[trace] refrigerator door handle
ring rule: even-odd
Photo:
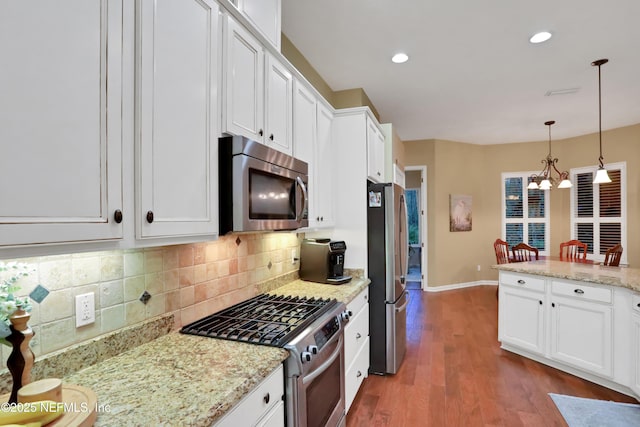
[[[410,296],[407,292],[406,297],[406,301],[402,306],[398,307],[395,308],[396,312],[400,312],[405,310],[407,307],[410,301]]]

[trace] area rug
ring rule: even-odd
[[[636,427],[640,426],[640,405],[575,397],[550,393],[549,394],[567,423],[569,427]]]

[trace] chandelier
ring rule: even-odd
[[[556,167],[558,160],[557,158],[553,158],[551,154],[551,125],[555,124],[555,121],[548,121],[544,123],[549,128],[549,151],[547,157],[540,162],[544,164],[543,170],[539,174],[535,175],[535,174],[530,177],[531,181],[527,187],[529,189],[535,189],[548,190],[552,188],[559,181],[558,188],[568,188],[572,187],[572,184],[568,178],[569,175],[567,171],[560,172]],[[552,176],[553,170],[557,175],[557,177]]]

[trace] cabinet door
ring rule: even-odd
[[[330,227],[334,225],[334,196],[337,190],[335,187],[335,178],[336,150],[334,149],[333,128],[333,115],[330,109],[319,102],[317,104],[317,121],[316,164],[315,175],[316,179],[315,194],[316,207],[314,217],[318,226],[325,227]]]
[[[280,51],[281,31],[281,0],[238,0],[240,9],[250,22]]]
[[[536,354],[544,354],[544,294],[523,289],[515,288],[501,284],[499,290],[499,340],[504,344],[509,344]]]
[[[115,210],[122,210],[122,40],[123,0],[90,0],[82,1],[60,0],[53,2],[0,2],[0,51],[2,55],[0,86],[0,139],[4,147],[0,163],[0,246],[113,239],[122,239],[122,224],[114,220]],[[125,221],[133,217],[131,212],[124,212]]]
[[[633,375],[633,379],[631,383],[631,389],[635,392],[636,396],[640,397],[640,314],[634,313],[632,316],[632,353]]]
[[[385,156],[384,147],[385,142],[384,137],[372,119],[367,116],[367,154],[368,164],[367,168],[368,172],[368,177],[375,182],[383,182],[384,178],[384,160]]]
[[[267,79],[266,82],[266,128],[265,143],[277,149],[290,155],[292,154],[292,116],[293,84],[292,73],[270,54],[266,56]]]
[[[256,424],[256,427],[284,427],[285,423],[285,409],[283,401],[279,400],[277,404]]]
[[[229,15],[227,15],[225,32],[224,67],[225,71],[224,78],[226,87],[224,104],[225,108],[224,131],[236,135],[243,135],[252,140],[263,142],[264,128],[264,55],[262,46],[253,36]]]
[[[612,322],[612,310],[611,306],[564,297],[554,296],[551,309],[551,354],[552,358],[603,376],[612,377],[612,341],[613,337]]]
[[[138,103],[137,146],[139,157],[137,167],[140,189],[138,238],[149,237],[206,234],[212,234],[217,232],[217,124],[217,91],[218,5],[214,0],[189,0],[178,2],[171,0],[142,0],[139,4],[137,41],[140,54],[137,70]]]

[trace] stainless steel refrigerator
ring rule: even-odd
[[[368,212],[367,216],[368,242],[368,273],[371,283],[369,288],[370,332],[370,373],[379,374],[396,374],[406,353],[406,308],[410,299],[406,290],[406,277],[408,269],[408,243],[407,214],[404,190],[396,184],[379,184],[368,181]]]

